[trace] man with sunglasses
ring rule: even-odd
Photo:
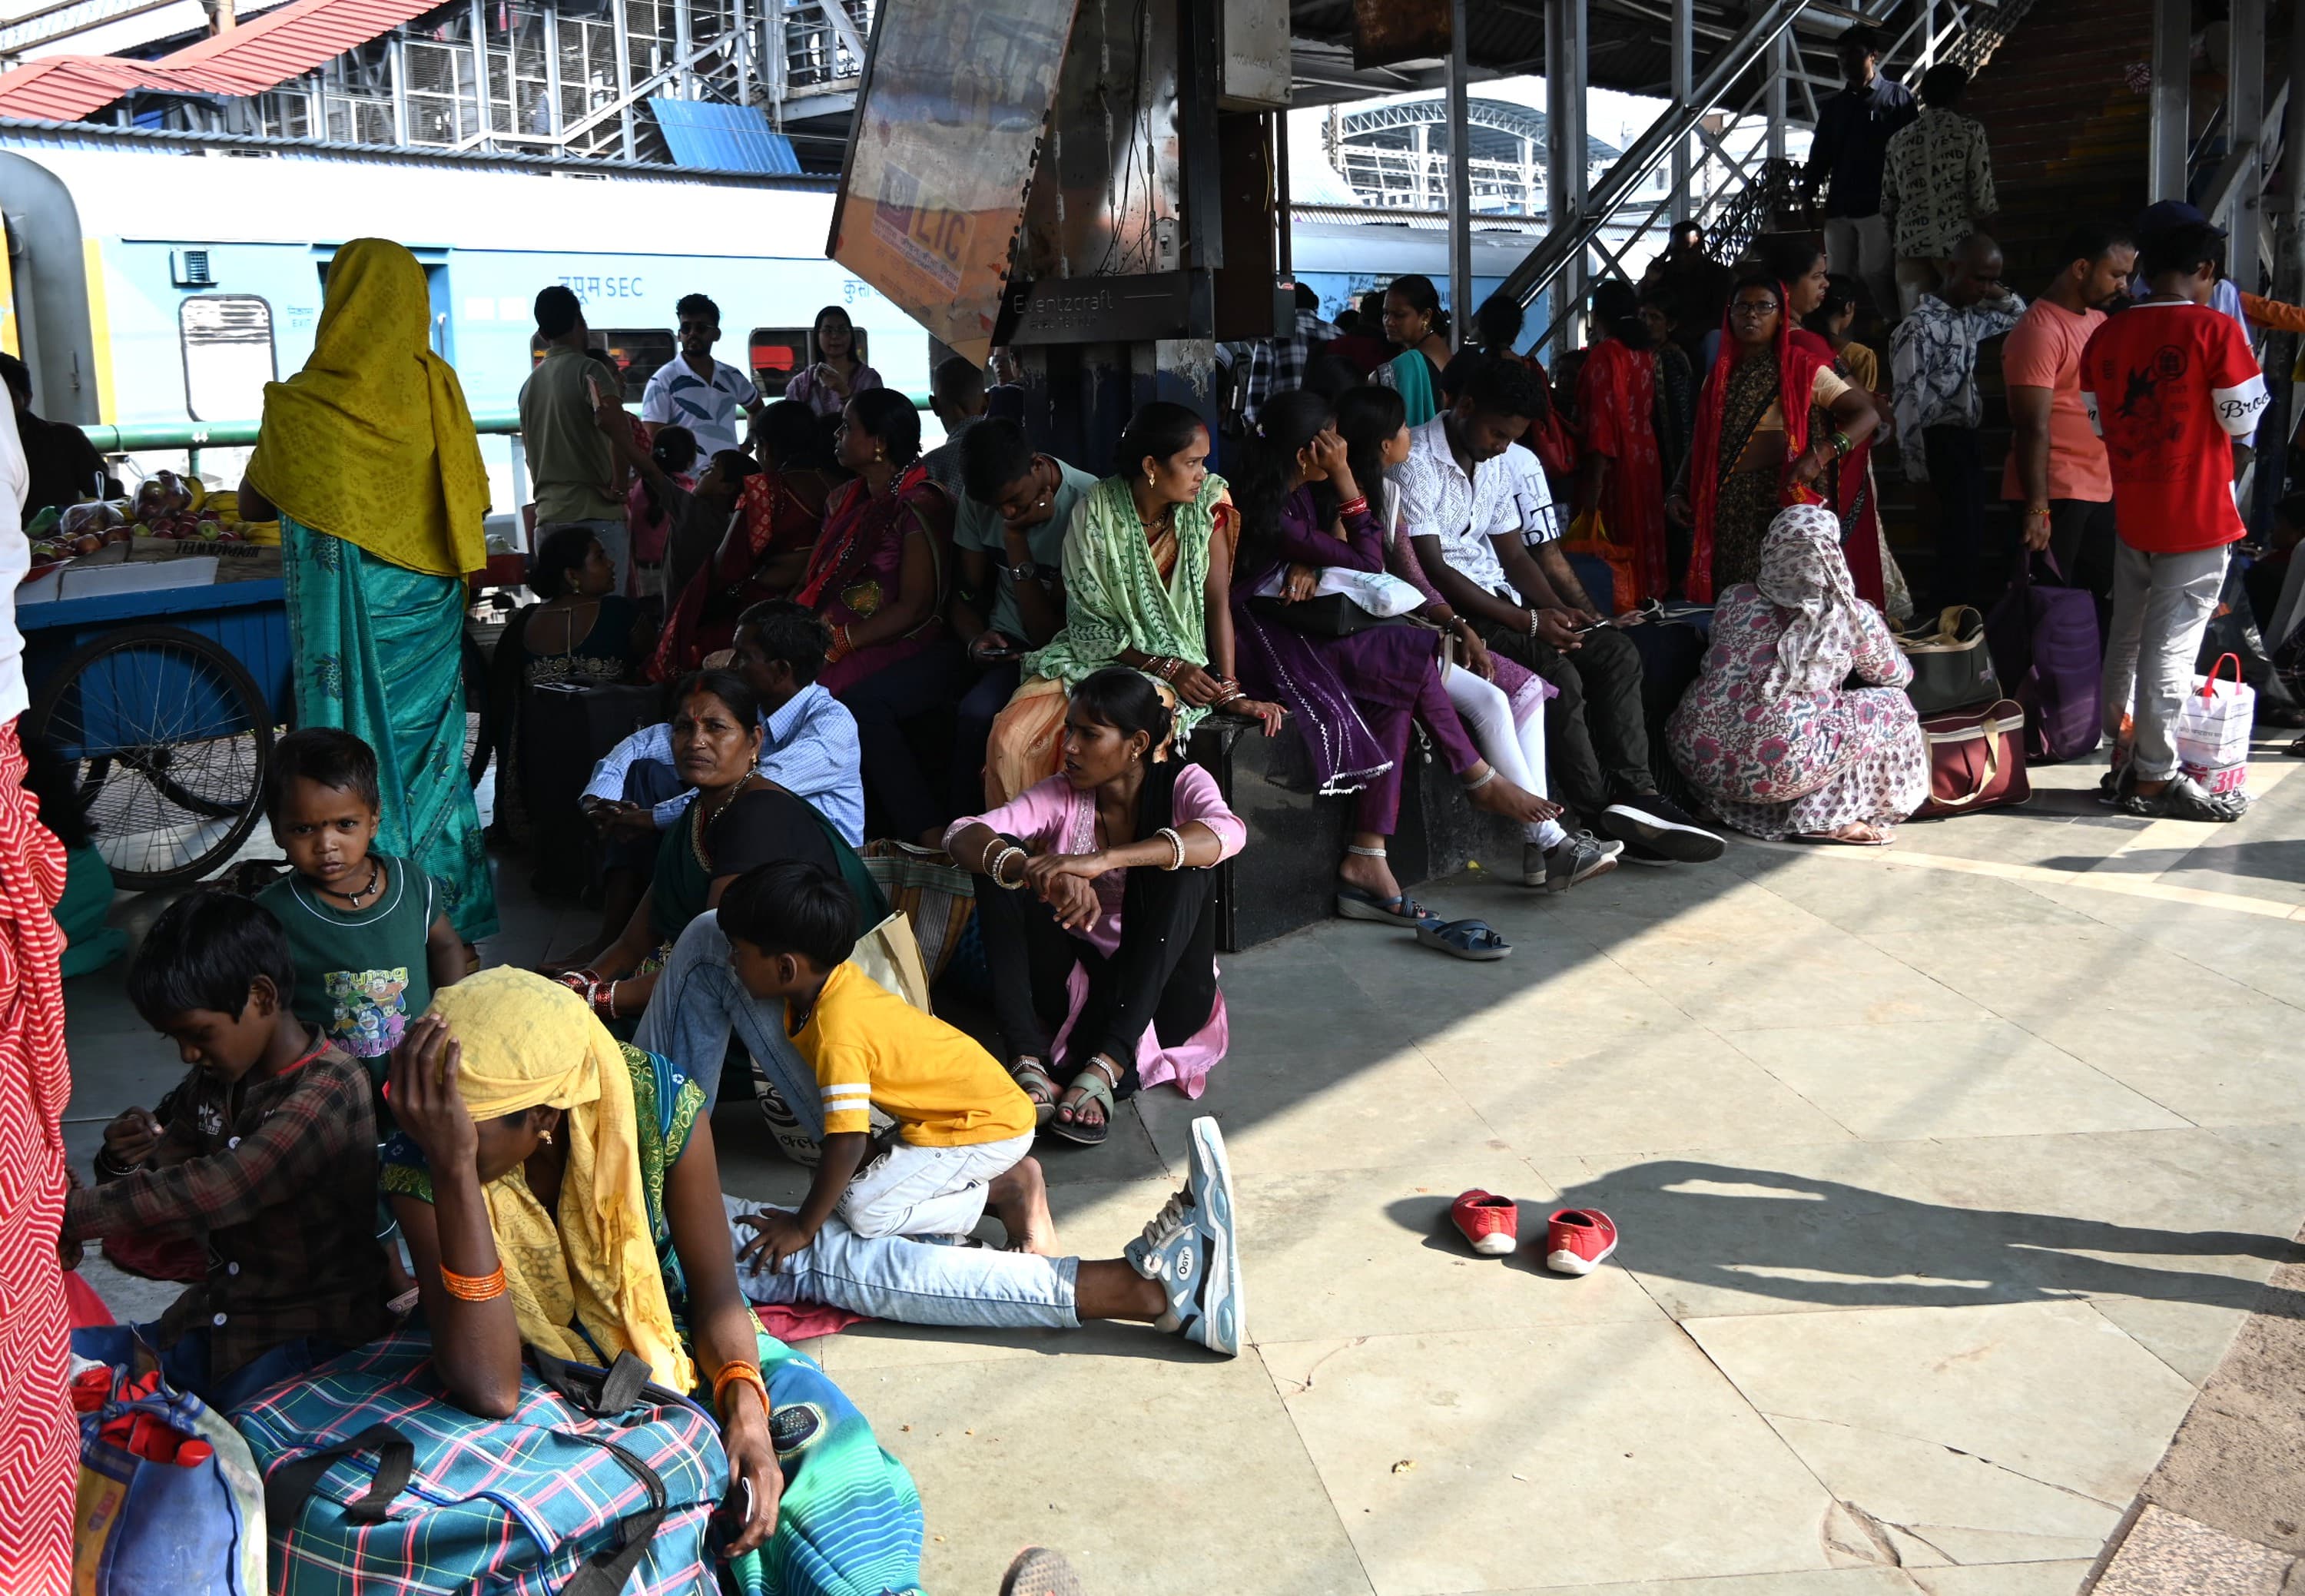
[[[2027,306],[2003,281],[2003,260],[1999,245],[1983,234],[1972,234],[1956,247],[1938,292],[1920,294],[1911,314],[1897,326],[1891,343],[1896,434],[1907,478],[1929,483],[1935,501],[1937,555],[1931,609],[1979,602],[1983,597],[1984,528],[1986,485],[1978,436],[1982,407],[1975,379],[1979,343],[2011,331]]]
[[[716,360],[711,352],[721,334],[720,313],[715,302],[702,294],[689,294],[676,303],[679,354],[651,375],[643,396],[641,415],[652,439],[657,428],[676,424],[686,427],[695,436],[701,458],[745,448],[747,419],[757,415],[764,405],[753,379],[738,368]]]
[[[958,443],[962,494],[952,534],[961,566],[948,618],[980,676],[957,707],[953,781],[957,813],[974,813],[984,805],[982,773],[991,726],[1019,685],[1023,655],[1047,644],[1065,625],[1061,550],[1075,507],[1098,479],[1033,448],[1020,425],[1006,417],[989,417],[972,423]]]

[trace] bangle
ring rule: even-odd
[[[486,1302],[504,1295],[507,1289],[506,1273],[501,1263],[489,1275],[474,1276],[457,1274],[442,1266],[440,1275],[444,1287],[454,1298],[467,1302]]]
[[[1342,516],[1366,513],[1369,502],[1367,497],[1364,494],[1348,500],[1342,501],[1338,508],[1338,514]]]
[[[1854,445],[1843,431],[1836,430],[1830,435],[1830,441],[1833,446],[1836,458],[1844,457],[1853,451]]]
[[[2024,513],[2029,518],[2053,519],[2053,514],[2050,507],[2044,506],[2029,506]]]
[[[1163,868],[1171,872],[1183,868],[1187,861],[1187,851],[1186,845],[1179,832],[1173,827],[1162,827],[1155,834],[1169,841],[1174,851],[1174,860]]]
[[[607,1020],[617,1019],[615,999],[616,981],[612,979],[599,984],[591,989],[589,997],[596,1017]]]
[[[1024,883],[1022,875],[1013,881],[1007,879],[1002,873],[1011,857],[1029,858],[1026,850],[1021,847],[1012,844],[1005,848],[989,862],[986,873],[995,884],[1006,890],[1018,890]]]
[[[765,1418],[769,1408],[769,1396],[761,1371],[756,1364],[733,1360],[723,1364],[715,1378],[713,1386],[713,1401],[716,1411],[720,1409],[723,1396],[727,1387],[733,1384],[743,1383],[753,1387],[759,1394]]]
[[[1528,610],[1529,618],[1527,635],[1534,639],[1539,635],[1540,615],[1536,609],[1533,608]]]

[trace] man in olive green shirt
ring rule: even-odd
[[[565,525],[583,525],[596,536],[617,570],[617,592],[629,592],[630,552],[621,466],[595,418],[597,399],[620,397],[616,370],[587,348],[589,331],[574,293],[563,285],[541,289],[533,303],[540,337],[547,346],[545,356],[518,396],[523,439],[536,507],[535,547]]]

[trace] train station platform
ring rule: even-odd
[[[2294,1291],[2266,1292],[2305,1214],[2305,764],[2264,750],[2254,812],[2226,829],[2119,819],[2094,804],[2095,764],[2039,770],[2031,807],[1903,830],[1892,849],[1732,846],[1717,866],[1618,873],[1553,899],[1472,873],[1424,890],[1439,909],[1486,917],[1517,944],[1500,964],[1449,962],[1382,926],[1325,923],[1221,960],[1235,1042],[1198,1104],[1157,1089],[1125,1110],[1108,1147],[1044,1152],[1065,1242],[1093,1256],[1115,1254],[1180,1179],[1189,1118],[1220,1116],[1239,1181],[1252,1350],[1230,1363],[1135,1326],[1001,1335],[861,1325],[811,1346],[917,1478],[928,1513],[926,1587],[942,1596],[990,1596],[1008,1558],[1028,1542],[1065,1548],[1093,1596],[1616,1592],[1622,1596],[2065,1596],[2079,1587],[2177,1433],[2254,1311],[2296,1315]],[[181,1068],[120,999],[116,969],[70,986],[72,1154],[85,1163],[105,1117],[158,1095]],[[1588,1279],[1549,1276],[1534,1255],[1475,1259],[1446,1227],[1448,1199],[1472,1185],[1518,1197],[1525,1241],[1560,1204],[1598,1205],[1622,1227],[1620,1254]],[[776,1156],[749,1105],[724,1105],[715,1124],[730,1190],[792,1200],[806,1177]],[[523,896],[524,863],[505,860],[502,960],[532,962],[576,940],[585,917]],[[2222,1529],[2278,1546],[2279,1492],[2237,1492]],[[143,1313],[167,1290],[107,1276],[116,1310]],[[2211,1520],[2199,1490],[2156,1498]]]

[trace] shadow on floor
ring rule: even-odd
[[[2025,1212],[1964,1208],[1901,1198],[1841,1182],[1781,1171],[1663,1158],[1561,1189],[1558,1206],[1601,1208],[1617,1223],[1624,1238],[1617,1260],[1636,1274],[1723,1292],[1834,1308],[1953,1306],[2102,1295],[2187,1302],[2305,1317],[2305,1293],[2265,1285],[2254,1276],[2197,1271],[2092,1257],[2094,1253],[2285,1262],[2305,1259],[2305,1250],[2285,1237],[2225,1231],[2182,1232]],[[1519,1263],[1540,1273],[1545,1211],[1531,1206],[1521,1212]],[[1405,1229],[1434,1236],[1433,1203],[1418,1199],[1391,1204],[1388,1215]],[[1459,1247],[1450,1233],[1440,1244]]]

